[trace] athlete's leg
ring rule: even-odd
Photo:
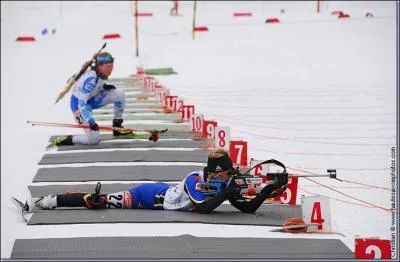
[[[115,128],[123,128],[122,124],[123,122],[123,115],[125,104],[125,95],[123,91],[116,89],[109,90],[104,90],[100,96],[96,97],[94,102],[91,107],[94,109],[100,108],[106,105],[113,103],[114,105],[114,118],[111,125]],[[112,135],[117,136],[126,135],[131,133],[131,131],[125,130],[114,130]]]
[[[99,143],[101,139],[99,131],[94,131],[88,128],[84,129],[85,134],[83,135],[73,135],[72,138],[72,143],[75,144],[94,145]],[[78,101],[75,97],[71,97],[71,104],[70,104],[74,119],[75,123],[80,124],[88,124],[81,116],[78,107]],[[94,103],[94,99],[90,99],[87,104],[93,108],[92,104]]]
[[[117,89],[113,89],[111,90],[104,90],[99,96],[95,97],[93,102],[92,105],[92,109],[97,109],[109,104],[113,103],[114,105],[114,119],[122,119],[125,105],[125,95],[123,91]]]
[[[169,187],[169,185],[165,183],[145,183],[147,184],[142,184],[134,187],[129,190],[131,192],[133,199],[132,204],[132,208],[158,209],[163,209],[164,196],[166,191]]]

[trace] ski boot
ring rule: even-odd
[[[47,147],[48,148],[53,147],[57,147],[65,145],[73,145],[72,139],[72,135],[67,135],[69,136],[61,136],[54,139]]]
[[[28,202],[27,200],[24,206],[24,210],[27,212],[31,212],[36,208],[44,209],[46,210],[55,209],[57,206],[57,197],[54,195],[48,195],[44,196],[36,198],[31,198]]]
[[[113,125],[112,125],[114,129],[113,131],[113,135],[114,137],[118,136],[122,136],[131,135],[132,133],[132,131],[128,130],[120,130],[118,129],[123,129],[122,122],[123,124],[123,119],[113,119]]]
[[[100,193],[101,185],[101,184],[99,181],[96,186],[95,191],[94,193],[89,193],[84,196],[83,197],[84,200],[86,204],[87,208],[92,209],[101,209],[105,208],[108,202],[107,197],[107,196]]]

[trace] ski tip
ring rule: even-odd
[[[11,197],[12,199],[18,202],[22,202],[20,201],[16,198],[12,196]]]
[[[46,146],[47,151],[48,150],[54,147],[52,144],[50,144]]]
[[[23,208],[25,207],[25,204],[23,202],[12,196],[10,197],[18,204],[19,204],[20,207]]]
[[[46,146],[46,150],[57,149],[60,147],[56,145],[52,142],[50,143]]]
[[[269,231],[271,232],[284,232],[284,229],[279,228],[281,229],[275,229]]]

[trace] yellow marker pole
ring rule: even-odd
[[[136,57],[140,56],[139,55],[139,42],[138,25],[138,2],[139,1],[135,0],[135,8],[134,12],[135,20],[135,32],[136,48]]]
[[[192,33],[192,39],[195,40],[195,32],[196,16],[197,0],[194,0],[193,13],[193,18]]]

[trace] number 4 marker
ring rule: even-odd
[[[315,226],[308,226],[307,232],[331,232],[331,222],[330,211],[329,198],[325,196],[312,196],[310,197],[303,197],[301,201],[302,203],[302,213],[303,219],[306,224],[311,224]]]

